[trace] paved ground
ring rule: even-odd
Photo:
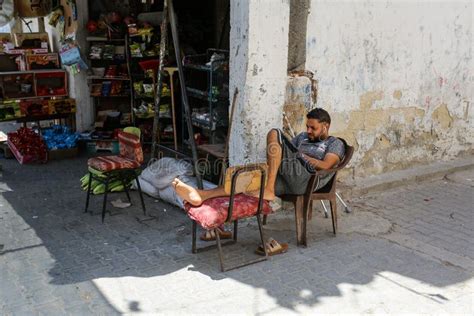
[[[308,248],[296,248],[293,217],[290,211],[282,211],[271,217],[265,231],[279,240],[289,242],[290,248],[287,254],[274,257],[269,261],[225,273],[219,271],[216,251],[191,255],[191,223],[181,211],[150,198],[146,199],[147,208],[159,219],[139,223],[141,211],[138,205],[124,211],[117,210],[101,225],[100,217],[82,213],[86,195],[80,190],[78,180],[85,171],[85,158],[51,163],[45,165],[20,166],[15,160],[0,160],[3,170],[0,180],[0,315],[43,314],[47,315],[82,314],[100,314],[104,315],[141,313],[280,314],[307,313],[420,313],[473,314],[474,261],[473,236],[473,206],[474,174],[472,170],[450,175],[444,179],[428,182],[351,201],[354,211],[351,215],[340,213],[340,231],[336,238],[332,235],[330,219],[325,219],[319,209],[311,223]],[[242,225],[239,243],[226,250],[230,259],[253,255],[257,239],[256,226],[252,221]],[[92,202],[92,208],[99,211],[101,199],[97,197]],[[135,192],[131,199],[139,201]]]

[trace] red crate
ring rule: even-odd
[[[22,155],[20,152],[13,143],[9,140],[7,140],[7,143],[11,151],[20,164],[24,164],[34,162],[36,159],[36,157],[31,155]]]

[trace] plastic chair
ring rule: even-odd
[[[338,138],[344,143],[345,149],[345,154],[343,159],[339,165],[335,168],[327,170],[318,170],[312,175],[309,181],[304,195],[283,195],[279,197],[284,201],[291,202],[295,205],[295,217],[297,240],[297,246],[307,246],[307,220],[312,218],[312,201],[317,200],[329,200],[330,204],[333,232],[335,235],[337,232],[337,213],[336,198],[337,200],[336,184],[337,172],[342,169],[348,164],[352,157],[354,150],[352,146],[348,145],[344,139]],[[322,188],[314,192],[314,188],[320,176],[333,173],[335,174],[330,181]],[[266,224],[267,217],[266,214],[263,218],[263,224]]]

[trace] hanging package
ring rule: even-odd
[[[0,27],[2,27],[9,23],[13,18],[14,14],[14,7],[13,0],[0,0]]]

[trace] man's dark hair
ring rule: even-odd
[[[317,120],[321,123],[326,123],[330,124],[331,123],[331,119],[329,113],[325,110],[321,108],[316,108],[312,110],[307,114],[307,119],[315,119]]]

